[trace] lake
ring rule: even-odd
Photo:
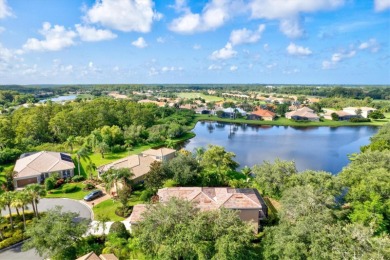
[[[335,174],[341,171],[341,169],[349,163],[347,155],[359,152],[361,146],[369,144],[370,138],[377,132],[378,128],[370,126],[342,127],[305,127],[271,126],[244,125],[214,122],[198,122],[193,130],[196,136],[185,143],[184,148],[192,152],[196,147],[207,147],[208,144],[224,146],[226,150],[236,153],[236,159],[240,164],[240,168],[246,165],[250,167],[256,164],[261,164],[264,160],[273,161],[277,158],[284,160],[294,160],[299,171],[307,169],[328,171]]]
[[[71,101],[76,99],[77,97],[77,95],[66,95],[64,96],[60,96],[53,98],[41,100],[38,102],[42,103],[48,101],[46,100],[50,100],[54,102],[58,102]]]

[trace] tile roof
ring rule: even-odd
[[[194,202],[200,210],[207,210],[216,209],[222,207],[233,209],[261,209],[262,207],[260,195],[253,189],[218,188],[200,187],[177,187],[173,188],[164,188],[157,191],[161,202],[168,201],[170,198],[175,197]]]
[[[250,113],[261,117],[274,117],[277,115],[273,112],[268,110],[262,109],[258,109]]]
[[[66,170],[70,170],[76,168],[69,154],[56,152],[44,151],[34,153],[21,158],[17,160],[14,169],[16,173],[14,177],[17,178],[25,177],[34,176],[40,175],[41,173],[61,171]]]
[[[150,149],[143,152],[142,153],[143,155],[162,156],[168,155],[176,152],[176,150],[174,149],[167,148],[163,147],[165,148],[155,149]]]
[[[138,205],[134,205],[132,212],[132,213],[129,218],[129,222],[131,223],[135,223],[139,222],[142,218],[142,214],[147,210],[147,205],[145,204],[136,204]]]
[[[100,260],[102,259],[98,257],[94,252],[91,252],[78,258],[75,260]]]

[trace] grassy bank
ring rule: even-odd
[[[347,121],[338,121],[326,120],[318,122],[297,122],[289,119],[283,118],[279,118],[273,121],[248,120],[246,119],[236,119],[220,118],[216,116],[202,115],[196,115],[195,118],[196,121],[214,121],[231,123],[248,124],[256,125],[287,126],[306,127],[311,126],[315,127],[320,126],[327,126],[331,127],[346,126],[378,126],[383,125],[390,122],[390,115],[388,112],[386,115],[386,119],[378,120],[372,120],[372,122],[367,122],[355,123]]]

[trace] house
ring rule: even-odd
[[[348,113],[352,115],[357,115],[357,111],[360,110],[361,112],[361,116],[365,118],[368,118],[368,115],[372,112],[376,110],[375,108],[367,107],[346,107],[348,108],[344,108],[343,111]]]
[[[167,188],[159,189],[157,194],[159,198],[159,202],[163,203],[174,197],[190,201],[201,211],[217,210],[223,208],[237,210],[241,220],[251,223],[256,231],[258,231],[260,221],[268,217],[268,209],[263,199],[256,189],[238,189],[226,187],[175,187],[173,188]],[[140,204],[135,206],[129,219],[132,226],[137,224],[142,218],[142,213],[146,211],[147,209],[146,205]]]
[[[339,111],[327,110],[325,114],[324,113],[324,118],[329,120],[333,120],[332,115],[334,113],[336,113],[338,116],[338,120],[340,121],[344,121],[352,119],[350,118],[354,118],[359,117],[355,114],[351,114],[347,112],[343,111]]]
[[[141,153],[144,156],[150,156],[159,161],[167,161],[174,158],[177,150],[168,148],[162,147],[164,148],[154,149],[150,149],[145,151]]]
[[[42,152],[30,153],[22,154],[20,158],[16,162],[14,169],[14,184],[15,188],[22,188],[28,184],[37,183],[42,183],[44,179],[50,176],[55,173],[59,174],[60,178],[66,178],[74,176],[74,170],[75,166],[72,159],[70,155],[66,153],[46,151],[40,151]]]
[[[245,117],[248,114],[243,109],[239,108],[232,108],[230,107],[222,110],[223,112],[222,117],[229,118],[236,118],[238,114]]]
[[[211,114],[211,110],[207,109],[203,107],[202,107],[195,109],[195,113],[198,114]]]
[[[274,120],[276,115],[274,112],[267,110],[259,108],[258,109],[250,113],[252,114],[248,115],[248,119],[255,120],[259,120],[272,121]]]
[[[111,169],[119,169],[126,168],[130,169],[134,175],[132,179],[135,183],[144,181],[144,177],[150,170],[151,164],[155,161],[166,161],[171,159],[175,157],[176,150],[167,148],[161,148],[159,149],[150,149],[143,152],[139,155],[131,155],[113,162],[101,166],[97,169],[98,171],[99,177],[106,172]]]
[[[76,259],[77,260],[118,260],[118,258],[113,254],[102,254],[99,256],[98,256],[93,252],[91,252],[87,254]]]
[[[307,107],[302,107],[304,108],[297,109],[296,111],[292,111],[285,114],[285,117],[289,119],[298,120],[318,121],[319,121],[319,116],[314,113],[314,110],[311,109]]]

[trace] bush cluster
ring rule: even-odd
[[[353,122],[371,122],[371,119],[367,118],[352,118],[348,121]]]
[[[0,249],[2,249],[8,247],[17,243],[23,240],[24,238],[22,230],[19,229],[13,232],[11,237],[7,238],[0,242]]]
[[[85,177],[80,175],[79,175],[72,177],[72,181],[77,182],[84,181],[85,179]]]

